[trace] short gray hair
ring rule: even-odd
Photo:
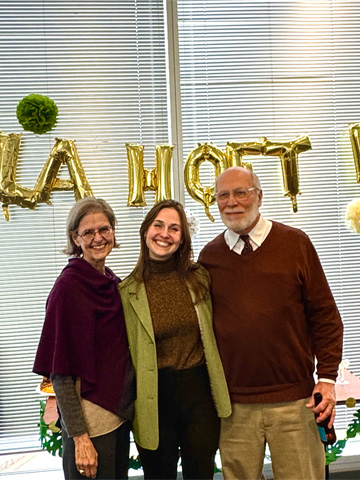
[[[62,252],[70,256],[74,256],[78,257],[82,255],[82,249],[76,245],[73,239],[73,235],[77,232],[81,220],[87,215],[91,213],[103,213],[107,218],[112,228],[115,228],[117,223],[115,215],[109,204],[103,199],[92,197],[86,197],[76,202],[71,209],[68,215],[66,231],[67,235],[67,246]],[[114,247],[119,247],[115,237],[114,239]]]

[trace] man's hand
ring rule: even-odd
[[[316,415],[319,414],[319,415],[316,419],[317,423],[318,423],[329,418],[328,426],[330,429],[333,425],[335,417],[335,408],[336,402],[335,385],[331,383],[323,382],[319,381],[315,386],[313,390],[312,395],[309,401],[306,405],[306,407],[311,408]],[[319,405],[315,408],[314,393],[320,392],[322,396],[322,400]]]
[[[78,470],[84,477],[91,478],[96,478],[97,469],[98,463],[98,455],[96,450],[87,432],[83,434],[74,437],[75,449],[75,460],[76,466]]]

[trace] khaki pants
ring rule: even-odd
[[[225,480],[256,480],[262,478],[263,463],[266,443],[268,443],[271,455],[273,473],[276,480],[323,480],[325,476],[325,457],[323,445],[321,442],[312,410],[305,407],[308,399],[303,399],[294,402],[263,404],[232,404],[233,411],[231,416],[221,420],[220,447],[223,473]]]

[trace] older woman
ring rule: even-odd
[[[191,240],[187,220],[181,203],[171,200],[166,200],[156,204],[146,216],[140,229],[141,251],[137,266],[131,275],[120,285],[131,354],[136,372],[137,384],[137,398],[135,404],[134,435],[146,479],[176,479],[180,449],[183,479],[213,479],[215,454],[218,447],[220,418],[231,415],[231,407],[226,383],[212,328],[212,314],[207,272],[199,265],[192,262]]]
[[[72,208],[68,216],[67,229],[67,247],[63,253],[73,256],[56,281],[47,300],[45,321],[34,365],[34,372],[52,379],[61,418],[64,445],[63,466],[66,479],[96,478],[107,479],[120,479],[127,478],[128,465],[130,420],[133,414],[134,386],[133,368],[128,351],[128,344],[121,301],[117,286],[120,280],[105,264],[106,258],[117,244],[115,237],[115,215],[110,206],[103,200],[90,197],[78,201]]]

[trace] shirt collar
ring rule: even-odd
[[[263,242],[268,234],[271,228],[272,222],[266,219],[260,215],[259,220],[253,228],[248,234],[252,242],[256,244],[257,247],[260,247]],[[231,251],[234,248],[239,239],[239,234],[238,234],[231,230],[226,230],[225,235],[225,240]]]

